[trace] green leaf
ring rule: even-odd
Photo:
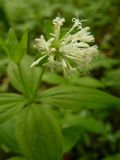
[[[120,90],[120,68],[112,70],[106,72],[103,78],[103,82],[107,85],[105,86],[112,86],[117,87],[117,90],[119,88]]]
[[[98,109],[108,107],[120,107],[120,99],[111,95],[107,93],[96,89],[83,87],[67,86],[58,86],[60,87],[55,87],[51,89],[49,89],[41,93],[37,100],[40,102],[61,108],[68,109],[80,109],[85,108]]]
[[[23,57],[24,57],[27,52],[28,42],[28,30],[25,30],[20,41],[18,46],[15,51],[15,60],[16,62],[20,62]]]
[[[71,84],[73,85],[82,86],[96,88],[104,88],[104,84],[101,82],[93,78],[89,77],[73,77],[69,78],[63,77],[57,74],[50,72],[48,72],[44,74],[42,80],[42,81],[47,83],[50,84],[56,84],[54,85],[60,84],[71,85]]]
[[[21,156],[17,157],[14,157],[7,160],[27,160],[23,157],[19,157]]]
[[[22,150],[26,157],[30,160],[60,160],[62,157],[62,139],[61,135],[60,130],[56,121],[47,110],[47,108],[43,108],[42,106],[36,105],[31,105],[22,112],[19,117],[18,120],[16,127],[16,134],[18,142]]]
[[[80,127],[67,127],[69,128],[64,128],[63,130],[63,134],[64,148],[63,146],[64,153],[69,152],[76,144],[80,138],[81,134],[82,131]]]
[[[79,78],[81,77],[74,77],[76,78],[71,78],[70,81],[71,83],[76,85],[88,87],[97,88],[104,88],[104,84],[101,82],[91,77],[85,77]]]
[[[2,93],[4,94],[0,94],[0,124],[6,121],[11,118],[11,117],[15,115],[24,107],[25,103],[25,98],[22,96],[16,94],[6,93]]]
[[[2,48],[11,59],[12,60],[16,63],[19,63],[26,53],[27,52],[28,36],[28,30],[25,30],[21,39],[20,42],[18,40],[15,33],[13,28],[11,28],[8,33],[8,37],[5,43],[1,38],[0,40],[0,44]]]
[[[6,48],[7,47],[9,51],[9,55],[12,60],[15,60],[15,50],[18,49],[18,45],[19,43],[17,39],[16,35],[13,28],[11,28],[8,33],[8,37],[5,44],[6,44]]]
[[[4,147],[8,149],[6,150],[13,151],[15,153],[20,153],[20,149],[17,142],[15,134],[15,127],[16,117],[17,116],[13,117],[6,122],[0,125],[0,141],[3,146],[6,146]]]
[[[94,133],[101,134],[105,134],[109,131],[108,130],[105,124],[102,123],[102,121],[96,119],[91,116],[85,115],[87,116],[81,116],[80,114],[76,114],[74,115],[70,115],[66,116],[65,120],[64,118],[64,122],[63,124],[68,127],[72,127],[79,126],[81,129],[81,127],[86,130]]]
[[[96,119],[89,115],[84,116],[81,114],[68,114],[63,120],[63,130],[64,146],[64,152],[67,152],[71,150],[69,149],[72,149],[81,138],[83,136],[81,135],[87,132],[85,131],[88,131],[92,133],[100,134],[104,135],[108,134],[108,130],[109,131],[107,126],[106,125],[102,123],[102,121]]]
[[[47,83],[50,84],[56,84],[54,85],[61,84],[67,84],[70,82],[68,80],[61,76],[51,72],[48,72],[44,74],[42,80],[42,81]]]
[[[117,59],[110,58],[106,56],[103,54],[99,54],[99,56],[94,63],[93,68],[94,69],[99,68],[97,67],[102,67],[108,69],[112,67],[113,65],[118,64],[119,64],[119,60]]]
[[[112,155],[104,159],[105,160],[120,160],[120,153],[114,155]]]
[[[25,56],[22,60],[18,69],[18,66],[16,64],[12,63],[10,63],[7,70],[9,79],[10,79],[10,81],[14,88],[15,88],[19,91],[26,95],[26,94],[31,98],[33,98],[33,96],[37,90],[36,88],[39,87],[39,80],[41,72],[40,73],[40,68],[35,67],[31,68],[30,65],[32,64],[33,60],[30,56]]]
[[[9,50],[6,45],[4,41],[0,38],[0,44],[1,48],[5,51],[8,56],[11,57]]]

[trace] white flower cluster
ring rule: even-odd
[[[53,21],[54,29],[54,33],[50,33],[51,37],[47,42],[42,34],[40,38],[35,39],[35,42],[34,47],[40,51],[41,53],[41,57],[32,64],[31,67],[32,67],[38,64],[45,58],[47,58],[47,61],[43,64],[50,66],[52,69],[53,67],[55,68],[57,67],[62,68],[65,74],[70,75],[68,74],[74,73],[78,70],[81,72],[85,72],[91,69],[92,64],[93,60],[96,56],[98,52],[98,50],[97,45],[89,45],[96,40],[94,38],[89,31],[89,27],[82,28],[82,22],[78,18],[74,18],[72,19],[73,25],[69,31],[62,37],[61,38],[60,33],[61,27],[65,21],[65,19],[64,18],[56,17]]]

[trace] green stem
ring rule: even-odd
[[[45,67],[43,67],[41,73],[37,84],[34,92],[33,99],[34,99],[41,84],[43,75],[45,71]]]
[[[29,96],[29,94],[27,93],[29,93],[27,89],[26,85],[24,81],[24,79],[21,68],[20,63],[17,64],[17,65],[20,77],[21,82],[23,86],[25,95],[28,99],[30,99]]]

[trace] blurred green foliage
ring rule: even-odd
[[[85,87],[89,96],[85,97],[83,92],[82,97],[83,102],[74,102],[73,106],[81,104],[82,108],[77,110],[64,111],[65,103],[60,103],[56,98],[56,102],[58,106],[62,105],[64,107],[60,109],[53,109],[53,113],[57,118],[62,128],[64,139],[64,156],[65,160],[120,160],[120,113],[119,104],[116,100],[114,104],[114,98],[119,100],[120,94],[120,18],[120,0],[43,0],[0,0],[0,38],[3,39],[7,37],[8,28],[12,27],[15,29],[18,39],[22,35],[25,29],[29,28],[29,37],[30,41],[28,50],[31,55],[35,55],[35,52],[32,48],[32,40],[42,33],[46,33],[45,28],[49,32],[49,27],[43,25],[46,20],[51,23],[51,20],[59,14],[66,18],[66,28],[70,26],[72,16],[74,18],[76,11],[80,19],[88,19],[83,25],[85,26],[90,25],[92,32],[95,36],[97,43],[101,52],[94,65],[94,67],[90,74],[89,74],[84,77],[77,77],[70,79],[65,78],[59,74],[50,73],[48,70],[44,76],[42,82],[42,89],[50,88],[54,86],[64,85],[64,86],[68,87],[72,85],[80,88]],[[22,156],[14,135],[14,119],[11,120],[0,126],[0,160],[25,160]],[[0,92],[5,92],[10,91],[15,92],[21,92],[21,85],[18,81],[17,76],[15,78],[14,73],[17,72],[11,63],[8,67],[8,59],[2,47],[0,47]],[[29,77],[26,82],[26,85],[33,84],[33,93],[34,91],[34,83],[30,81],[33,73],[30,75],[28,70]],[[89,99],[91,95],[92,104],[86,103]],[[96,93],[93,97],[92,91],[96,90]],[[101,96],[101,91],[107,92]],[[32,61],[29,58],[25,61]],[[99,96],[96,102],[97,93]],[[23,76],[27,76],[26,71]],[[60,95],[62,100],[65,98]],[[14,80],[14,84],[10,83]],[[53,88],[53,93],[56,91]],[[98,109],[99,106],[103,106],[102,107]],[[114,97],[112,100],[112,94]],[[49,92],[49,90],[45,92]],[[49,102],[48,98],[47,102]]]

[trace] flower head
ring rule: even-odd
[[[65,21],[65,19],[64,18],[56,17],[53,21],[54,28],[54,32],[49,34],[52,36],[49,40],[45,40],[44,36],[42,34],[40,38],[36,38],[34,46],[37,50],[41,52],[41,55],[39,59],[38,59],[31,65],[32,67],[38,64],[45,58],[47,59],[45,63],[43,64],[48,66],[51,68],[62,68],[65,74],[70,75],[68,74],[74,73],[79,70],[81,72],[85,72],[91,69],[93,61],[93,60],[96,56],[98,52],[98,50],[97,45],[91,45],[91,43],[95,41],[94,37],[89,31],[90,28],[88,27],[83,28],[82,26],[82,22],[78,18],[74,18],[72,19],[73,25],[69,31],[62,37],[60,35],[61,27]]]

